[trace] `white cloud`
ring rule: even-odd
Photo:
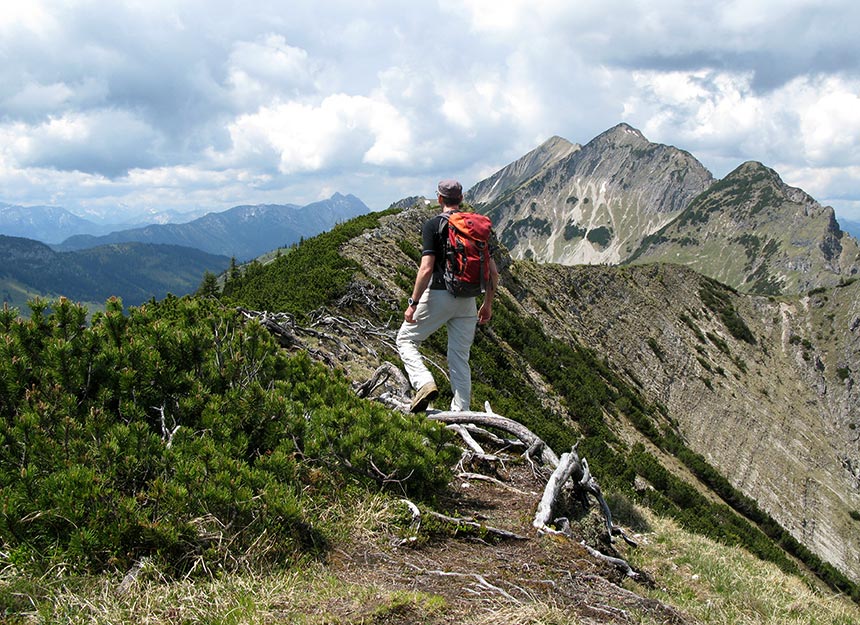
[[[125,174],[131,167],[152,165],[154,147],[160,137],[144,122],[129,112],[118,110],[104,110],[78,113],[70,113],[55,117],[50,117],[42,123],[31,125],[17,123],[7,126],[4,133],[9,139],[8,156],[21,167],[33,167],[93,173],[111,177]]]
[[[582,144],[622,120],[639,127],[649,139],[685,148],[720,176],[749,158],[776,168],[791,185],[807,180],[815,197],[838,197],[844,206],[860,194],[849,182],[858,157],[860,77],[860,3],[843,0],[656,0],[647,4],[636,0],[445,0],[408,3],[386,0],[358,4],[344,0],[296,0],[283,4],[251,0],[135,0],[131,2],[32,0],[7,4],[0,13],[0,166],[1,202],[42,203],[52,196],[75,205],[214,204],[228,200],[299,202],[315,200],[323,188],[355,193],[369,204],[382,207],[404,195],[430,192],[437,177],[458,176],[468,185],[556,134]]]
[[[831,77],[823,79],[806,77],[797,78],[768,93],[757,94],[752,87],[752,73],[704,72],[641,72],[635,74],[637,88],[625,103],[625,115],[646,121],[641,130],[652,140],[682,146],[704,161],[715,154],[736,156],[738,165],[741,160],[758,160],[781,171],[799,171],[807,167],[821,167],[821,179],[830,179],[829,168],[852,168],[860,158],[860,81]],[[790,185],[800,183],[785,176]]]
[[[362,163],[381,166],[405,164],[409,159],[411,133],[408,122],[389,103],[362,96],[337,94],[326,97],[318,106],[299,102],[287,102],[261,108],[258,112],[241,116],[230,127],[233,149],[231,154],[225,155],[228,161],[239,163],[274,154],[278,160],[276,169],[283,174],[319,171],[328,168],[339,169],[351,164]]]
[[[288,44],[282,35],[268,33],[252,42],[241,41],[234,44],[227,65],[227,84],[230,89],[231,96],[241,109],[255,108],[262,104],[270,104],[276,97],[295,95],[303,90],[312,89],[314,68],[305,50]]]
[[[0,35],[4,36],[15,35],[21,33],[25,33],[30,36],[41,38],[55,32],[59,25],[57,21],[47,8],[37,0],[31,0],[27,2],[4,2],[0,15]]]

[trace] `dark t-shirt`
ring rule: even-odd
[[[427,255],[435,255],[434,265],[433,276],[429,289],[446,289],[443,278],[445,258],[444,260],[443,245],[444,241],[440,229],[443,218],[441,215],[436,215],[425,222],[422,228],[422,256]]]

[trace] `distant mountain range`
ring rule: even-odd
[[[302,206],[297,204],[269,205],[241,205],[222,212],[212,212],[183,223],[153,223],[142,225],[101,224],[79,217],[60,207],[50,206],[20,206],[0,203],[0,234],[31,239],[49,244],[57,251],[75,251],[108,244],[134,242],[176,245],[194,248],[213,254],[234,257],[239,261],[246,261],[279,247],[285,247],[326,230],[339,222],[370,212],[369,208],[355,196],[336,193],[328,199]]]
[[[91,230],[98,226],[57,207],[19,207],[0,204],[0,230],[27,232],[31,237],[0,236],[0,298],[24,311],[27,300],[37,296],[50,298],[62,295],[74,300],[102,303],[112,295],[120,296],[127,305],[135,305],[154,297],[158,299],[169,293],[180,296],[195,291],[207,271],[218,274],[228,269],[231,257],[241,262],[259,257],[280,247],[286,247],[327,230],[342,221],[370,212],[369,208],[355,196],[336,193],[329,199],[302,206],[293,204],[237,206],[221,213],[210,213],[185,224],[155,224],[101,235],[77,234],[52,247],[33,239],[37,235],[50,240],[59,231]]]
[[[177,246],[130,243],[107,245],[74,252],[57,252],[41,242],[23,238],[0,235],[0,295],[3,301],[26,313],[26,302],[37,296],[48,299],[64,296],[75,301],[101,304],[114,295],[120,297],[125,305],[138,305],[152,298],[163,299],[168,293],[183,295],[195,291],[199,286],[206,271],[217,274],[227,269],[230,262],[229,257],[212,255],[198,250]]]
[[[279,205],[242,205],[217,213],[211,213],[184,224],[156,224],[143,227],[113,232],[104,236],[75,235],[52,247],[59,251],[81,250],[99,245],[128,242],[139,242],[177,245],[199,249],[205,252],[233,257],[241,262],[250,260],[279,247],[285,247],[326,230],[339,222],[370,212],[369,208],[355,196],[336,193],[330,198],[303,206],[293,204]]]
[[[26,206],[16,205],[0,202],[0,234],[21,237],[35,240],[48,244],[57,244],[72,236],[82,234],[100,236],[116,231],[137,228],[156,223],[183,223],[201,216],[200,212],[179,213],[174,211],[152,211],[144,221],[126,222],[118,222],[102,219],[94,220],[74,214],[64,208],[57,206],[34,205]]]

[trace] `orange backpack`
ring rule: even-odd
[[[444,281],[448,291],[456,297],[476,296],[484,292],[489,281],[489,267],[490,255],[489,242],[492,226],[491,220],[482,214],[454,211],[449,213],[443,213],[440,222],[440,232],[443,236],[445,261]],[[446,236],[443,230],[447,230]]]

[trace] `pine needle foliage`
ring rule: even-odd
[[[210,299],[170,298],[124,312],[120,300],[113,300],[87,324],[85,309],[64,299],[50,305],[35,301],[27,321],[8,308],[0,314],[0,539],[11,565],[38,572],[58,563],[74,571],[124,570],[144,557],[156,557],[174,574],[289,560],[295,556],[325,552],[328,530],[315,513],[343,488],[388,488],[421,499],[448,484],[448,468],[454,461],[445,431],[439,425],[420,418],[398,414],[357,398],[346,380],[303,355],[287,356],[259,324],[245,322]]]
[[[398,208],[365,215],[335,226],[332,230],[306,240],[297,245],[265,267],[254,271],[236,272],[229,276],[224,288],[223,301],[261,310],[288,312],[302,318],[310,312],[334,300],[344,292],[352,277],[360,268],[357,263],[340,255],[337,250],[346,241],[377,225],[380,217],[397,212]]]

